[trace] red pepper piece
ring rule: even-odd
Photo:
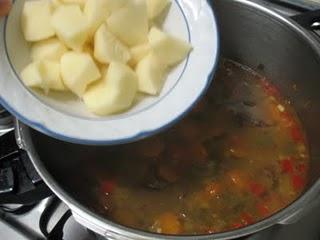
[[[250,188],[251,193],[252,193],[257,197],[259,197],[263,195],[266,191],[265,187],[261,184],[259,183],[251,182],[249,186]]]
[[[256,206],[257,209],[259,213],[262,217],[266,217],[270,215],[270,211],[268,207],[268,206],[262,203],[258,203]]]
[[[232,229],[237,229],[243,227],[243,224],[241,223],[233,223],[231,226]]]
[[[303,142],[303,135],[300,129],[296,126],[294,127],[292,127],[290,131],[291,136],[292,138],[296,143]]]
[[[268,82],[266,81],[262,81],[262,86],[266,94],[270,96],[279,96],[279,91],[276,87],[272,85]]]
[[[112,193],[115,187],[115,181],[111,180],[104,180],[101,184],[101,190],[103,193],[107,193],[108,194]]]
[[[295,189],[293,190],[300,191],[304,186],[304,179],[299,175],[293,175],[291,179],[293,188]]]
[[[287,158],[281,161],[281,166],[282,172],[291,174],[292,172],[293,174],[294,169],[293,164],[293,160],[290,156],[289,158]]]
[[[280,112],[280,117],[281,115],[282,120],[286,122],[286,124],[288,127],[293,125],[294,121],[293,117],[289,112],[285,111],[284,112]]]

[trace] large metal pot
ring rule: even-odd
[[[22,148],[26,150],[39,173],[48,185],[71,209],[77,221],[96,232],[110,239],[192,239],[229,239],[251,234],[276,224],[284,224],[294,220],[309,207],[316,198],[320,189],[320,184],[318,180],[320,172],[320,96],[319,92],[320,86],[320,45],[315,35],[299,25],[294,21],[275,12],[265,5],[246,0],[214,0],[214,7],[217,14],[221,33],[222,55],[244,64],[260,72],[272,80],[291,101],[299,115],[302,122],[305,127],[311,150],[311,176],[307,191],[296,201],[286,208],[274,215],[262,221],[244,228],[219,234],[187,237],[183,236],[167,236],[148,233],[124,227],[102,218],[92,211],[77,194],[70,179],[71,174],[74,181],[85,181],[80,175],[77,167],[79,162],[103,155],[105,148],[100,147],[75,145],[59,141],[43,135],[23,125],[18,123],[16,130],[18,142]],[[83,189],[87,187],[84,182]]]

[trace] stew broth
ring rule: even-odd
[[[203,234],[220,232],[242,227],[254,223],[267,217],[291,203],[301,194],[307,181],[309,155],[305,136],[296,114],[288,102],[282,99],[277,89],[264,78],[250,70],[232,61],[224,61],[221,65],[212,87],[204,98],[184,120],[166,132],[140,142],[110,148],[105,158],[97,160],[101,173],[97,180],[94,195],[99,203],[96,207],[99,212],[112,221],[131,227],[148,231],[167,234]]]

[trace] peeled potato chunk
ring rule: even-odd
[[[63,81],[67,88],[68,88],[74,93],[80,97],[83,95],[88,85],[93,82],[99,79],[101,76],[100,72],[94,61],[90,55],[90,54],[86,53],[70,52],[66,52],[62,57],[60,63],[61,74]]]
[[[32,62],[23,69],[20,75],[22,80],[25,85],[29,87],[40,88],[44,88],[43,80],[41,75],[40,68],[40,62]]]
[[[44,84],[47,91],[50,89],[51,90],[63,91],[67,89],[66,88],[63,83],[60,73],[60,63],[57,61],[42,61],[40,64],[40,72],[43,79]]]
[[[51,0],[53,8],[54,9],[55,9],[62,5],[62,2],[59,0]]]
[[[102,80],[89,87],[83,97],[84,102],[90,111],[98,115],[107,115],[120,112],[129,108],[132,104],[134,98],[137,91],[137,77],[136,73],[127,66],[121,63],[116,62],[112,62],[109,67],[105,75]]]
[[[94,55],[97,60],[102,63],[109,63],[113,61],[116,61],[124,63],[128,62],[128,61],[131,57],[131,55],[129,49],[116,38],[113,34],[109,32],[105,24],[102,24],[96,33],[94,39]]]
[[[153,19],[159,16],[166,7],[170,4],[170,0],[146,0],[147,4],[148,16],[149,19]]]
[[[51,24],[51,19],[50,21],[52,8],[50,1],[46,0],[37,0],[35,1],[26,1],[22,10],[21,23],[24,36],[27,41],[37,41],[49,38],[55,35],[55,32]]]
[[[131,59],[129,63],[131,66],[135,66],[138,62],[150,52],[150,45],[147,43],[139,45],[138,45],[131,48],[130,51],[131,55]]]
[[[166,73],[166,69],[158,60],[158,59],[151,54],[150,54],[145,57],[137,64],[136,68],[136,72],[138,76],[138,87],[139,91],[147,94],[154,95],[158,95],[161,90],[165,81]]]
[[[107,18],[110,14],[109,10],[108,9],[108,1],[106,0],[87,0],[87,1],[84,8],[84,13],[87,18],[88,22],[89,34],[91,37],[99,27]]]
[[[85,4],[87,0],[61,0],[62,3],[69,4],[77,4],[81,7],[83,7]]]
[[[124,43],[129,46],[134,46],[143,43],[147,41],[148,29],[148,24],[147,9],[145,0],[136,0],[122,8],[118,10],[113,12],[107,20],[108,29]]]
[[[46,93],[50,90],[57,90],[62,91],[66,89],[61,79],[60,72],[60,66],[59,62],[53,61],[48,61],[37,61],[33,62],[24,68],[24,69],[21,73],[22,80],[26,86],[30,87],[39,88],[43,89]]]
[[[106,0],[107,2],[108,9],[110,13],[119,9],[129,3],[130,0]]]
[[[154,54],[159,60],[161,62],[169,66],[173,66],[177,64],[187,57],[187,56],[192,49],[192,46],[188,43],[184,41],[171,36],[163,32],[156,27],[152,27],[149,33],[148,37],[152,50]]]
[[[66,52],[67,52],[67,49],[63,43],[56,38],[50,38],[52,39],[43,40],[39,42],[34,43],[31,48],[31,56],[32,60],[36,61],[39,60],[60,60],[61,56]]]
[[[52,24],[60,40],[65,43],[65,45],[74,50],[81,50],[83,45],[88,37],[88,23],[86,18],[78,5],[62,5],[56,9],[52,17]]]

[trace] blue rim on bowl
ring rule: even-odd
[[[0,93],[0,103],[20,121],[33,128],[45,134],[57,139],[78,144],[97,145],[108,145],[121,144],[139,140],[158,133],[170,127],[186,115],[206,92],[211,83],[217,68],[219,53],[219,44],[220,46],[216,17],[210,1],[206,0],[200,0],[205,2],[209,7],[212,19],[211,24],[215,35],[214,39],[217,40],[212,44],[215,44],[214,48],[212,65],[210,70],[208,70],[207,76],[205,82],[206,84],[193,100],[186,108],[172,119],[167,119],[166,122],[159,126],[150,130],[143,130],[129,136],[110,139],[106,140],[102,139],[97,140],[93,138],[86,138],[86,136],[76,137],[64,133],[63,130],[59,131],[53,131],[50,127],[46,127],[41,121],[36,121],[29,118],[22,114],[8,103],[8,99],[4,99]],[[9,78],[13,74],[15,78],[19,80],[19,77],[11,61],[7,47],[6,28],[9,16],[4,19],[3,27],[0,24],[0,32],[2,27],[5,53],[5,56],[11,69],[10,68]],[[152,107],[159,102],[169,94],[179,82],[180,79],[183,75],[188,65],[189,57],[188,57],[179,78],[169,92],[159,98],[158,101],[148,107],[148,108]],[[191,38],[190,28],[187,17],[181,5],[182,0],[175,0],[175,1],[180,9],[187,26],[189,39]],[[44,103],[41,103],[40,99],[32,93],[28,91],[28,97],[34,97],[40,104],[45,105]],[[139,111],[134,113],[137,114],[142,113]],[[19,81],[18,81],[20,85],[24,85]],[[1,84],[1,77],[0,80],[0,88]],[[51,109],[48,105],[47,108]],[[0,66],[0,72],[1,70],[1,64]]]

